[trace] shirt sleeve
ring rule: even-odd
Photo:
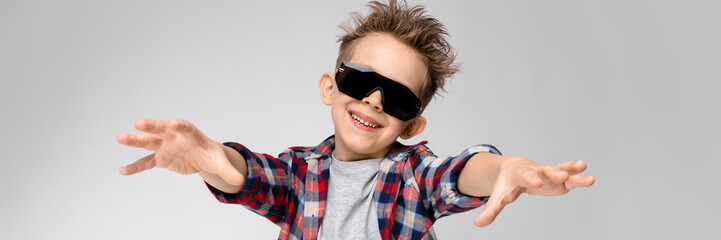
[[[471,147],[466,149],[460,154],[454,157],[437,157],[431,151],[424,147],[424,150],[416,153],[411,157],[418,158],[413,161],[414,177],[419,186],[420,194],[427,209],[433,212],[433,220],[452,214],[467,211],[478,207],[486,203],[488,196],[482,197],[474,197],[462,194],[458,191],[456,186],[460,172],[471,157],[480,152],[486,152],[500,155],[501,153],[492,145],[484,144]]]
[[[206,182],[206,184],[217,200],[223,203],[242,204],[252,211],[267,218],[277,224],[283,222],[287,207],[286,205],[288,196],[292,186],[290,179],[294,179],[289,174],[289,162],[286,151],[277,158],[266,154],[261,154],[252,152],[241,144],[229,142],[223,144],[237,151],[238,151],[245,160],[248,168],[248,174],[246,178],[244,187],[238,193],[234,194],[226,193],[217,189]]]

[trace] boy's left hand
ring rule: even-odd
[[[516,200],[521,193],[550,196],[564,194],[576,187],[589,187],[595,182],[595,178],[591,176],[586,177],[578,175],[586,169],[586,163],[582,161],[570,162],[565,162],[555,166],[549,165],[545,165],[541,166],[529,159],[521,157],[509,156],[503,156],[509,158],[504,160],[499,169],[498,176],[489,199],[486,204],[481,213],[474,221],[475,225],[481,227],[489,225],[496,217],[506,205],[511,203]]]

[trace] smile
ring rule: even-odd
[[[353,113],[351,113],[351,118],[352,118],[358,123],[366,127],[373,128],[380,128],[380,126],[376,124],[370,123],[364,120],[360,117]]]

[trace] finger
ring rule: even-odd
[[[520,175],[521,178],[519,182],[519,185],[526,187],[537,188],[539,188],[543,186],[543,180],[539,174],[538,170],[530,169],[531,168],[524,170]]]
[[[163,138],[167,137],[166,127],[167,127],[166,123],[160,120],[152,120],[140,119],[135,121],[135,128],[141,131],[157,135]]]
[[[198,128],[188,121],[184,120],[172,120],[168,122],[168,128],[176,133],[181,134],[186,134],[190,136],[190,137],[194,139],[203,141],[208,138],[205,137],[205,136]]]
[[[179,133],[192,133],[195,128],[195,126],[191,123],[185,120],[172,120],[168,122],[168,126],[170,129]]]
[[[121,144],[128,146],[147,149],[147,150],[155,151],[162,142],[162,139],[156,136],[151,135],[143,134],[132,135],[124,133],[119,133],[117,137],[117,141]]]
[[[558,183],[562,183],[568,180],[569,176],[567,172],[559,170],[557,167],[550,165],[543,165],[539,171],[539,175],[541,178],[548,179],[551,181]]]
[[[505,206],[502,200],[501,194],[491,194],[491,196],[483,209],[478,217],[474,220],[474,224],[479,227],[483,227],[487,226],[492,223],[495,219],[500,213]]]
[[[571,190],[578,187],[588,187],[594,184],[596,179],[592,176],[585,177],[578,175],[574,175],[570,177],[568,181],[564,183],[564,188],[565,186],[566,190]]]
[[[568,172],[569,175],[574,175],[579,174],[586,170],[587,166],[585,162],[578,160],[580,161],[572,162],[566,162],[556,165],[559,170]]]
[[[154,157],[155,155],[154,153],[140,159],[133,163],[119,169],[119,172],[124,175],[129,175],[144,171],[153,168],[155,165]]]

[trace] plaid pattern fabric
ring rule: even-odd
[[[455,188],[458,175],[465,164],[474,154],[480,152],[501,153],[492,145],[480,145],[469,148],[456,157],[437,157],[422,143],[407,147],[397,142],[382,161],[375,189],[374,196],[377,206],[379,229],[383,239],[435,239],[435,234],[431,226],[438,218],[478,207],[485,203],[487,197],[479,198],[462,195]],[[316,239],[325,208],[331,154],[334,148],[334,137],[332,136],[316,147],[292,147],[282,153],[277,157],[252,152],[240,144],[234,143],[224,143],[237,151],[247,160],[248,174],[244,188],[238,194],[228,194],[206,185],[220,202],[241,204],[278,225],[281,229],[278,239]]]

